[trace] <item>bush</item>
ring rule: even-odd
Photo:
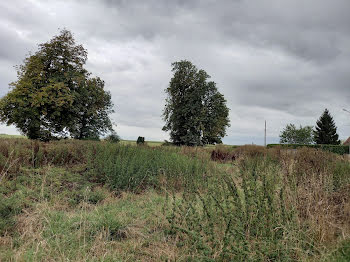
[[[109,136],[106,137],[106,141],[113,143],[117,143],[120,142],[120,137],[118,136],[116,132],[112,132]]]

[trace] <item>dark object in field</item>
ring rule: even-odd
[[[233,161],[236,159],[235,155],[231,152],[223,152],[219,150],[213,150],[211,154],[211,160],[220,162]]]
[[[139,145],[146,143],[145,142],[145,137],[143,137],[139,136],[136,142],[138,146]]]

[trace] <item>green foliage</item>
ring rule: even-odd
[[[18,173],[22,168],[42,168],[48,165],[70,168],[75,167],[85,170],[84,173],[88,174],[90,180],[97,181],[102,184],[106,184],[117,191],[126,190],[139,192],[149,187],[160,187],[159,180],[162,177],[167,179],[177,187],[189,183],[195,183],[203,177],[209,168],[209,164],[206,159],[195,159],[178,153],[178,148],[158,147],[153,148],[145,146],[139,147],[117,143],[112,143],[92,141],[78,141],[70,140],[54,141],[49,143],[45,143],[23,139],[9,139],[0,141],[0,167],[7,171],[7,176],[11,176]],[[76,189],[78,200],[81,199],[79,189]],[[13,151],[8,151],[10,146]]]
[[[119,143],[121,139],[120,138],[118,134],[114,131],[112,131],[112,133],[108,136],[106,137],[106,141],[113,143]]]
[[[184,248],[183,252],[189,257],[185,261],[291,261],[299,255],[298,251],[302,246],[302,242],[298,243],[294,241],[295,236],[300,240],[298,233],[298,227],[294,210],[285,199],[285,186],[278,166],[274,162],[261,158],[255,158],[244,163],[240,171],[241,182],[227,174],[211,178],[208,190],[204,192],[185,192],[181,199],[174,198],[169,202],[170,214],[168,218],[171,226],[171,233],[176,234],[178,238],[182,239],[181,244]]]
[[[294,149],[305,147],[317,149],[321,149],[322,150],[327,151],[341,155],[348,154],[349,154],[349,148],[348,146],[340,145],[334,145],[316,144],[312,145],[298,144],[268,144],[267,146],[268,148],[277,147],[279,146],[283,148]]]
[[[161,229],[154,232],[160,219],[157,215],[163,202],[163,197],[150,193],[140,197],[130,194],[123,197],[113,198],[113,202],[97,205],[92,207],[83,200],[80,206],[72,208],[62,207],[63,201],[59,202],[62,208],[46,205],[44,202],[28,212],[29,220],[34,216],[32,228],[25,228],[25,234],[14,238],[13,244],[9,247],[5,242],[1,242],[0,249],[0,261],[13,261],[15,258],[20,261],[51,261],[60,258],[64,260],[79,261],[146,261],[153,257],[143,252],[149,246],[165,237]],[[148,252],[153,255],[153,249]],[[37,235],[42,241],[38,241]]]
[[[327,108],[325,110],[318,121],[316,122],[316,126],[314,132],[314,138],[316,143],[319,144],[328,144],[339,145],[340,143],[339,137],[337,133],[337,129],[334,122],[333,118],[330,114]]]
[[[113,189],[117,191],[128,190],[136,192],[140,192],[148,187],[154,187],[159,188],[160,185],[159,180],[161,177],[166,178],[167,182],[175,187],[196,183],[202,179],[208,168],[208,163],[197,159],[192,159],[184,155],[181,155],[170,151],[166,148],[162,147],[153,148],[114,144],[96,144],[94,147],[94,152],[89,161],[89,167],[91,178],[102,183],[107,183]]]
[[[189,61],[183,60],[183,61],[172,63],[174,75],[171,80],[168,88],[165,90],[167,94],[166,104],[164,109],[163,116],[166,123],[162,130],[166,131],[170,131],[170,137],[173,143],[177,145],[187,145],[191,146],[207,144],[221,143],[221,138],[226,135],[226,129],[229,125],[229,117],[228,119],[229,110],[226,105],[226,101],[223,95],[217,90],[216,83],[207,80],[211,77],[203,70],[199,70]]]
[[[10,84],[12,90],[0,100],[0,120],[9,125],[13,124],[25,135],[31,139],[50,140],[70,136],[80,139],[93,137],[97,137],[111,128],[111,122],[107,115],[113,111],[110,94],[104,90],[104,82],[99,78],[90,78],[90,74],[84,68],[87,58],[87,52],[81,45],[77,45],[71,33],[66,30],[62,30],[59,35],[54,37],[48,42],[39,45],[39,49],[36,53],[25,58],[24,64],[17,67],[18,80]]]
[[[345,186],[350,184],[350,164],[347,162],[338,162],[334,165],[334,169],[332,170],[333,176],[333,185],[335,190],[337,190],[342,188]]]
[[[58,258],[75,261],[148,261],[303,261],[348,261],[349,253],[348,237],[350,165],[345,158],[324,151],[302,148],[296,152],[253,146],[231,147],[217,146],[215,150],[238,154],[234,164],[217,164],[209,161],[211,148],[193,147],[166,147],[128,146],[106,142],[66,140],[45,143],[23,139],[0,139],[0,260],[49,261]],[[129,190],[137,193],[124,192]]]
[[[21,201],[23,201],[23,199],[17,195],[14,195],[9,197],[5,194],[1,192],[0,193],[0,235],[1,237],[4,233],[12,230],[15,224],[15,216],[20,213],[21,209],[22,209],[22,205]]]
[[[350,261],[350,240],[346,240],[342,242],[340,247],[336,250],[332,256],[328,261],[337,262],[346,262]]]
[[[113,112],[113,106],[110,93],[104,90],[104,81],[98,77],[94,78],[86,79],[75,93],[75,99],[71,107],[73,120],[68,127],[71,137],[78,139],[83,139],[87,138],[92,139],[98,139],[100,135],[109,131],[113,132],[111,120],[110,120],[108,115]]]
[[[283,144],[312,144],[313,142],[313,137],[312,128],[311,126],[307,126],[303,127],[301,125],[298,129],[294,124],[288,124],[281,133],[280,136],[280,143]]]

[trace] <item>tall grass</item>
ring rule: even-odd
[[[44,143],[21,139],[0,139],[0,260],[49,260],[58,256],[61,260],[79,261],[109,259],[152,261],[297,261],[348,261],[350,232],[350,163],[342,156],[311,149],[290,151],[277,148],[267,149],[255,146],[246,146],[238,148],[193,148],[132,146],[105,142],[77,141],[68,140]],[[219,150],[235,156],[233,160],[220,163],[210,161],[211,150]],[[131,200],[125,201],[125,195],[131,196]]]
[[[301,238],[294,209],[287,196],[288,189],[284,184],[278,165],[258,159],[253,159],[246,162],[241,168],[239,178],[226,174],[219,177],[212,177],[209,188],[205,191],[187,192],[179,199],[173,198],[168,207],[170,214],[168,218],[171,226],[170,232],[183,241],[178,244],[184,247],[184,253],[188,255],[183,260],[204,261],[291,261],[301,256],[298,251],[305,243],[294,241]]]
[[[181,196],[169,197],[168,206],[168,218],[170,226],[170,234],[177,242],[178,246],[182,248],[183,261],[295,261],[307,260],[321,257],[331,259],[333,255],[327,255],[334,245],[350,238],[350,164],[344,158],[324,152],[309,149],[305,149],[292,153],[285,151],[265,150],[261,148],[246,147],[240,149],[240,157],[235,164],[237,171],[233,173],[219,174],[210,177],[207,188],[187,191]],[[349,256],[347,248],[343,248],[335,254],[345,257]]]
[[[141,191],[148,187],[156,187],[160,186],[161,179],[173,184],[173,186],[179,188],[186,185],[203,179],[208,171],[209,165],[207,160],[191,157],[184,154],[178,154],[179,148],[169,148],[163,147],[153,148],[145,146],[136,146],[117,144],[106,142],[82,141],[74,141],[70,140],[45,143],[23,139],[8,139],[6,140],[0,140],[0,165],[1,177],[18,174],[24,168],[41,168],[49,165],[59,167],[64,167],[68,169],[80,167],[81,171],[85,173],[96,182],[102,183],[106,183],[114,190],[122,190]]]
[[[167,183],[177,189],[189,186],[196,183],[203,183],[205,179],[206,175],[209,171],[209,165],[207,161],[182,155],[165,148],[152,148],[141,146],[117,145],[107,143],[95,145],[94,149],[88,160],[88,167],[93,178],[109,185],[115,190],[130,190],[138,193],[148,187],[159,187]]]

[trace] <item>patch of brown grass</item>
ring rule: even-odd
[[[340,189],[334,188],[334,173],[336,164],[340,161],[344,161],[343,157],[330,153],[318,150],[307,148],[303,148],[293,151],[274,149],[269,152],[279,159],[286,179],[286,182],[295,189],[290,194],[298,211],[299,222],[303,227],[308,228],[316,241],[322,244],[329,245],[341,239],[345,239],[350,237],[350,187],[348,184]]]

